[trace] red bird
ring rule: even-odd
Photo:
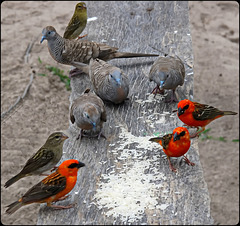
[[[172,171],[176,172],[176,170],[172,165],[170,161],[170,157],[178,157],[183,156],[186,163],[193,166],[195,164],[191,162],[190,161],[184,154],[189,150],[190,146],[190,137],[187,128],[183,127],[178,127],[174,129],[172,134],[168,134],[163,136],[164,137],[155,137],[150,139],[149,141],[157,142],[158,143],[162,146],[163,146],[163,150],[167,156],[170,168]]]
[[[47,203],[47,207],[48,206],[58,209],[63,209],[70,208],[74,205],[63,206],[59,206],[53,205],[50,203],[57,201],[67,198],[66,194],[68,194],[74,187],[76,183],[77,179],[77,173],[79,168],[85,166],[85,164],[74,159],[70,159],[72,160],[67,160],[62,163],[55,172],[51,174],[40,182],[31,188],[17,201],[7,206],[8,208],[5,213],[11,214],[13,213],[23,206],[33,203]]]
[[[187,99],[183,99],[185,100],[181,100],[178,104],[178,112],[177,114],[180,120],[186,124],[187,126],[194,127],[203,127],[200,131],[195,134],[191,136],[191,138],[195,137],[205,130],[205,126],[209,124],[212,121],[225,115],[234,115],[238,114],[236,112],[228,111],[222,111],[214,107],[205,104],[201,104],[196,102],[193,102]]]

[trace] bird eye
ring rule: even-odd
[[[51,33],[51,31],[48,31],[49,36]]]
[[[180,136],[184,136],[185,135],[185,131],[182,131],[180,134]]]
[[[54,137],[57,139],[58,141],[61,137],[58,135]]]
[[[189,105],[187,105],[182,108],[185,110],[189,108]]]

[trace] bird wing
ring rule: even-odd
[[[55,172],[34,186],[24,194],[22,198],[22,202],[26,204],[29,203],[35,202],[39,202],[45,199],[57,194],[61,191],[65,189],[66,185],[66,177],[61,175],[57,172]]]
[[[167,134],[163,136],[162,139],[162,145],[164,149],[168,149],[168,145],[173,135],[174,134]]]
[[[25,165],[21,172],[24,174],[27,174],[32,172],[46,165],[54,158],[54,154],[52,150],[44,148],[42,148],[28,160]]]
[[[199,120],[206,120],[213,119],[217,116],[225,114],[224,113],[216,108],[213,107],[208,105],[202,104],[195,102],[193,102],[195,106],[195,109],[193,113],[192,112],[194,119]]]
[[[81,20],[78,19],[78,17],[73,17],[69,23],[65,30],[64,35],[63,37],[67,39],[70,38],[70,37],[74,32],[76,30],[81,26]]]

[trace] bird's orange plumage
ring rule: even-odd
[[[183,99],[185,100],[181,100],[178,104],[178,112],[177,114],[180,120],[186,124],[187,126],[194,127],[202,127],[202,129],[199,133],[203,131],[204,131],[206,125],[207,125],[214,120],[221,117],[225,115],[234,115],[238,114],[236,112],[228,111],[222,111],[216,108],[209,105],[197,103],[198,102],[193,102],[187,99]]]
[[[69,169],[67,166],[74,162],[76,163],[79,161],[75,160],[71,159],[72,160],[67,160],[59,166],[59,167],[56,172],[50,175],[42,181],[43,183],[47,182],[53,178],[53,180],[57,180],[57,177],[61,175],[66,177],[66,186],[64,190],[59,192],[59,193],[48,198],[42,201],[43,202],[47,202],[48,206],[49,206],[51,202],[55,201],[69,193],[74,187],[76,183],[77,179],[78,168],[73,168]]]
[[[23,206],[33,203],[47,203],[47,205],[59,209],[72,207],[72,205],[66,206],[54,206],[50,203],[66,198],[66,194],[68,194],[74,187],[76,183],[77,179],[77,173],[79,168],[84,166],[85,164],[78,161],[79,160],[71,159],[63,162],[54,173],[53,173],[28,190],[19,200],[9,205],[5,213],[11,214],[13,213]]]
[[[174,129],[172,134],[168,134],[163,136],[164,137],[155,137],[150,139],[150,141],[156,142],[163,146],[163,150],[167,156],[168,158],[170,169],[176,172],[176,170],[172,165],[170,161],[170,157],[177,157],[184,156],[185,161],[189,164],[192,165],[194,165],[194,163],[190,162],[184,154],[189,150],[191,142],[190,141],[190,136],[188,131],[187,128],[183,127],[178,127]]]
[[[172,137],[168,145],[168,148],[163,150],[167,156],[172,157],[178,157],[182,156],[189,150],[190,146],[190,138],[189,133],[187,129],[183,127],[178,127],[173,130],[173,135],[176,133],[179,135],[181,132],[185,131],[185,135],[180,137],[180,139],[175,141],[174,140],[174,136],[172,136]]]

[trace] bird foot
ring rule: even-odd
[[[55,166],[51,169],[50,173],[51,172],[57,169],[59,167]]]
[[[101,132],[98,134],[98,139],[100,139],[100,137],[104,137],[102,138],[107,139],[105,135]]]
[[[69,73],[69,78],[71,78],[78,75],[84,74],[84,73],[81,69],[77,68],[72,69]]]
[[[177,173],[177,172],[176,168],[173,167],[170,161],[170,157],[166,158],[168,159],[170,169],[174,172]]]
[[[164,90],[162,90],[158,87],[160,86],[156,86],[151,93],[151,94],[155,94],[154,97],[155,97],[157,93],[163,95],[164,95]]]
[[[80,36],[76,39],[78,40],[81,39],[87,36],[89,34],[84,34],[86,35]]]
[[[191,138],[199,137],[201,133],[206,129],[204,128],[201,129],[201,130],[192,135],[190,135],[190,139]],[[198,131],[198,126],[197,129]],[[192,126],[191,128],[193,128]],[[196,128],[196,127],[195,126],[195,128]]]
[[[62,197],[61,197],[58,199],[53,202],[55,202],[64,200],[71,196],[72,195],[66,195]]]
[[[172,93],[170,100],[165,100],[165,103],[168,103],[179,102],[175,94],[175,90],[173,90]]]
[[[51,207],[57,210],[64,209],[68,209],[73,207],[77,204],[75,202],[74,204],[66,205],[68,206],[55,205],[51,205]]]
[[[49,174],[47,174],[41,173],[40,176],[49,176]]]
[[[188,165],[194,166],[196,164],[192,162],[185,156],[183,156],[185,161]]]

